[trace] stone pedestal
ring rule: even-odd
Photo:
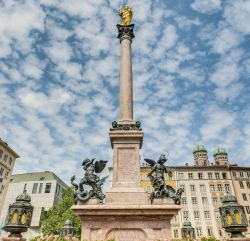
[[[250,241],[250,238],[230,238],[228,239],[226,240],[228,241]]]
[[[1,241],[26,241],[26,239],[21,237],[3,237],[2,236]]]
[[[79,216],[82,221],[82,233],[81,240],[86,240],[90,241],[116,239],[114,241],[153,241],[170,239],[171,237],[170,221],[173,216],[177,214],[179,207],[173,204],[169,203],[168,204],[142,205],[113,205],[109,204],[99,205],[78,205],[74,206],[74,212]]]
[[[96,200],[91,200],[87,203],[79,203],[80,205],[73,206],[73,210],[80,218],[82,222],[81,239],[90,241],[115,239],[115,241],[150,241],[172,239],[170,223],[171,218],[178,213],[180,206],[174,204],[173,199],[156,199],[151,205],[147,193],[140,187],[140,149],[142,145],[143,131],[130,131],[111,131],[110,134],[111,145],[113,149],[113,171],[112,186],[108,192],[106,192],[105,204],[98,204]]]

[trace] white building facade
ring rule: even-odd
[[[20,194],[26,189],[27,193],[31,196],[31,203],[34,208],[31,223],[31,227],[26,233],[22,233],[24,238],[30,239],[41,234],[41,215],[43,211],[47,211],[55,204],[62,199],[62,189],[68,186],[57,176],[52,172],[47,171],[43,172],[38,172],[12,175],[10,181],[9,187],[7,192],[0,219],[3,223],[5,220],[9,205],[15,202],[16,197]],[[1,235],[8,235],[3,230]]]

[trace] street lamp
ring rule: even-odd
[[[5,225],[3,228],[5,231],[10,232],[9,237],[22,237],[21,232],[26,232],[29,227],[30,227],[33,210],[33,206],[31,204],[31,198],[27,193],[25,189],[22,194],[21,194],[16,198],[16,202],[10,205],[6,216]]]
[[[63,227],[62,228],[61,232],[61,236],[65,236],[69,235],[73,236],[75,233],[75,228],[73,226],[71,221],[70,220],[66,220]]]
[[[231,233],[231,238],[243,237],[245,236],[241,233],[247,231],[248,223],[247,225],[247,220],[244,208],[243,206],[238,204],[236,197],[232,195],[226,195],[223,199],[222,203],[222,207],[219,208],[221,218],[222,226],[226,231],[227,232]]]

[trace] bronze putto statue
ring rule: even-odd
[[[151,159],[145,158],[144,160],[150,165],[151,169],[147,176],[150,178],[151,184],[154,190],[154,191],[151,192],[150,196],[151,204],[155,198],[172,198],[175,202],[176,204],[180,205],[181,195],[184,190],[180,188],[176,191],[170,186],[166,185],[165,181],[164,174],[167,173],[169,177],[172,177],[172,172],[169,167],[165,166],[164,164],[167,160],[166,156],[162,153],[157,162]]]
[[[72,176],[71,180],[71,184],[75,187],[75,191],[74,195],[76,204],[78,200],[84,202],[85,202],[91,199],[98,199],[102,204],[105,197],[105,196],[102,190],[102,186],[104,182],[107,178],[108,176],[101,178],[97,175],[95,174],[101,173],[105,167],[107,163],[108,162],[103,160],[97,161],[95,161],[95,158],[89,159],[91,158],[86,158],[85,160],[84,158],[82,165],[85,172],[84,177],[80,180],[79,184],[74,183],[75,177],[76,176]],[[84,190],[84,185],[90,186],[93,189],[89,190]]]

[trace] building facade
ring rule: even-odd
[[[248,221],[249,226],[248,227],[248,232],[250,237],[250,167],[242,167],[235,165],[230,165],[229,168],[231,173],[232,181],[236,195],[239,204],[244,206],[246,214]]]
[[[10,178],[15,164],[15,160],[20,157],[19,156],[7,143],[0,138],[0,212],[1,214],[2,210],[5,199],[9,184]]]
[[[21,174],[13,175],[11,177],[9,186],[0,219],[3,223],[5,220],[9,205],[15,202],[16,197],[25,189],[31,198],[31,203],[34,208],[31,222],[31,226],[26,233],[22,234],[24,238],[30,239],[41,234],[41,223],[40,221],[42,212],[47,211],[55,204],[62,199],[62,189],[68,186],[57,176],[52,172],[46,171],[44,172],[37,172]],[[7,235],[4,231],[2,235]]]
[[[236,196],[239,203],[245,207],[248,220],[250,223],[250,168],[229,165],[227,152],[222,148],[216,148],[214,155],[214,159],[213,163],[208,160],[207,151],[205,147],[201,145],[197,145],[193,150],[194,161],[194,165],[176,166],[169,167],[173,170],[173,176],[170,181],[166,175],[166,184],[171,186],[175,189],[178,187],[182,187],[184,191],[182,195],[181,205],[182,209],[175,218],[171,220],[172,233],[172,237],[176,239],[181,239],[181,229],[184,221],[190,221],[195,231],[196,238],[213,236],[220,240],[226,239],[228,237],[226,232],[222,228],[220,219],[219,208],[222,204],[223,197],[227,194],[231,194]],[[141,172],[141,184],[145,191],[150,193],[152,189],[150,182],[147,178],[147,172],[148,174],[151,168],[142,163]]]

